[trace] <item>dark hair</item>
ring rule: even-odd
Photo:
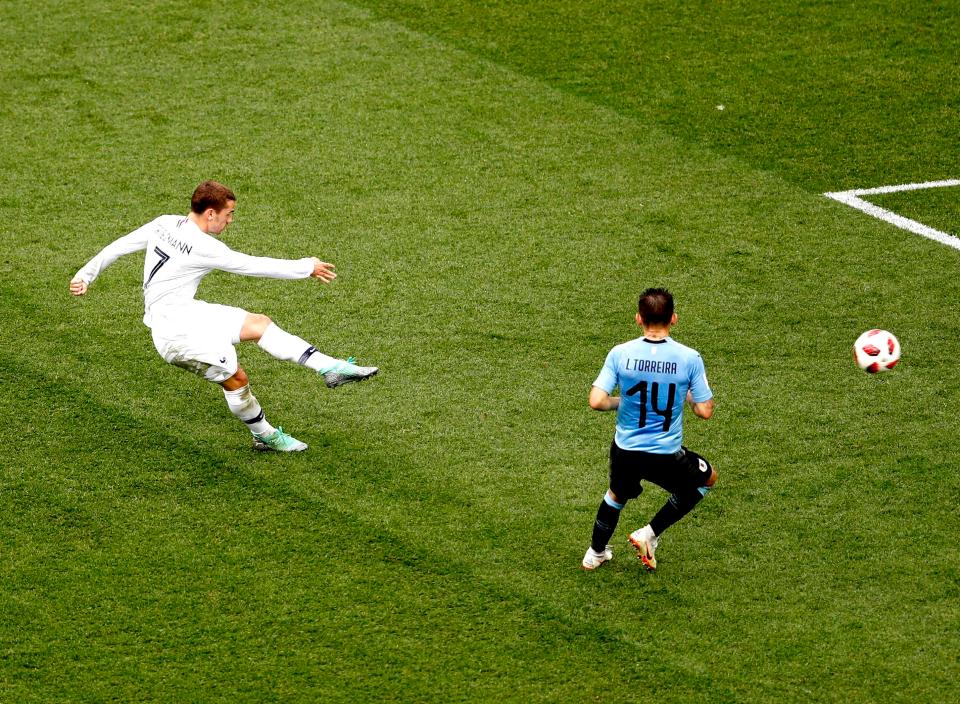
[[[666,325],[671,322],[674,311],[674,303],[672,294],[664,288],[649,288],[640,295],[638,306],[638,311],[644,324],[653,325]]]
[[[209,208],[213,208],[218,213],[226,207],[229,201],[236,201],[236,197],[230,189],[219,182],[208,180],[199,184],[192,195],[191,202],[191,209],[193,213],[202,214]]]

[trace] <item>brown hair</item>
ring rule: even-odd
[[[215,211],[219,212],[227,206],[228,201],[236,201],[236,197],[232,191],[227,187],[220,183],[212,180],[208,180],[199,184],[192,195],[191,202],[191,211],[200,215],[209,208],[213,208]]]
[[[674,303],[672,295],[668,290],[661,288],[647,288],[640,297],[638,305],[638,311],[644,324],[665,325],[670,323],[674,312]]]

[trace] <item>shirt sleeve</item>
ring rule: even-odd
[[[603,366],[593,385],[601,389],[610,395],[618,384],[617,373],[617,360],[618,356],[615,349],[609,352],[606,358]]]
[[[85,281],[88,284],[92,283],[104,269],[113,263],[121,256],[145,249],[147,245],[148,239],[153,223],[149,223],[114,241],[105,247],[79,270],[73,278]]]
[[[310,277],[314,270],[313,257],[306,257],[294,260],[252,256],[231,249],[220,241],[207,253],[208,259],[208,265],[212,268],[242,275],[257,277],[284,279],[301,279]]]
[[[702,357],[697,354],[691,367],[690,388],[693,401],[697,403],[705,402],[714,396],[708,382]]]

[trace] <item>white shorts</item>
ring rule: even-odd
[[[186,305],[171,307],[162,311],[152,311],[151,327],[154,344],[158,352],[166,362],[185,369],[215,383],[220,383],[233,376],[238,370],[237,354],[234,345],[240,341],[241,330],[248,313],[239,308],[196,300]]]

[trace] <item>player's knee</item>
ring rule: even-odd
[[[248,313],[245,318],[240,332],[239,341],[252,341],[259,342],[265,332],[272,324],[272,320],[267,316],[262,314]]]
[[[624,498],[622,499],[610,489],[606,493],[604,497],[605,502],[617,510],[622,510],[628,499]]]
[[[261,335],[273,322],[267,315],[261,314],[251,314],[252,322],[253,324]]]
[[[236,373],[221,383],[224,388],[229,391],[233,391],[238,390],[248,385],[249,381],[248,377],[245,372],[241,367],[238,367]]]

